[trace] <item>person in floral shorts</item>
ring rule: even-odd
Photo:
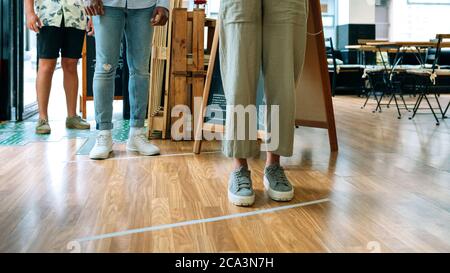
[[[88,21],[80,1],[76,0],[25,0],[26,18],[27,28],[37,33],[37,51],[39,62],[36,84],[37,96],[39,111],[39,119],[36,129],[36,134],[50,134],[51,130],[48,120],[48,105],[53,76],[58,58],[61,56],[61,64],[64,76],[64,87],[66,95],[67,111],[66,127],[70,129],[90,129],[90,124],[77,115],[76,107],[77,103],[79,78],[78,80],[77,66],[78,62],[81,57]]]

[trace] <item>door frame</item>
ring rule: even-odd
[[[24,103],[24,82],[23,84],[24,76],[24,41],[23,24],[24,18],[23,14],[24,10],[24,1],[11,1],[11,32],[12,39],[11,40],[11,57],[12,61],[11,66],[12,73],[11,77],[12,83],[12,117],[17,121],[23,121]]]
[[[11,119],[11,114],[12,102],[11,97],[12,93],[11,82],[11,69],[11,65],[10,43],[11,45],[10,21],[11,1],[5,0],[0,0],[0,121],[9,120]]]
[[[29,105],[24,105],[24,1],[19,1],[1,0],[0,5],[0,11],[1,15],[0,24],[1,35],[0,70],[1,87],[0,94],[0,120],[6,120],[21,121],[34,115],[37,111],[37,103],[33,103]]]

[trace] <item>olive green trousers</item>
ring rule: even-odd
[[[295,87],[302,71],[306,46],[308,7],[308,0],[222,0],[220,14],[220,53],[221,74],[227,103],[226,132],[223,142],[223,151],[226,156],[236,158],[251,158],[259,155],[260,149],[257,141],[250,132],[251,128],[256,128],[256,121],[247,114],[244,118],[236,113],[234,107],[239,105],[248,110],[254,109],[247,106],[255,106],[258,82],[261,71],[264,78],[264,89],[266,101],[268,108],[267,115],[271,116],[273,104],[279,106],[279,119],[272,122],[278,122],[277,126],[272,126],[271,117],[265,119],[269,122],[265,126],[266,130],[278,127],[278,133],[271,132],[272,137],[276,135],[278,144],[271,152],[286,157],[292,156],[295,126]],[[245,134],[241,134],[238,130],[245,130]]]

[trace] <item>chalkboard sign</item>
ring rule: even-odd
[[[121,97],[128,93],[128,83],[129,75],[127,67],[126,56],[126,44],[124,38],[121,45],[120,56],[116,73],[115,84],[115,91],[114,95],[117,99],[117,97]],[[87,97],[93,97],[93,80],[95,71],[96,61],[96,57],[95,38],[93,37],[87,36],[86,43],[86,53],[87,63],[86,67],[87,79]]]
[[[223,84],[221,75],[219,54],[216,54],[216,59],[214,67],[214,71],[212,77],[210,90],[207,105],[211,113],[216,113],[221,111],[222,115],[215,117],[214,115],[205,118],[204,122],[206,123],[218,125],[225,125],[226,112],[226,104],[227,106],[226,98],[224,92]],[[264,108],[258,106],[266,105],[266,102],[264,92],[264,79],[261,71],[259,79],[257,93],[257,99],[256,104],[258,112],[258,129],[260,130],[264,129],[264,121],[265,113],[263,110]]]
[[[214,113],[218,112],[222,112],[222,115],[218,117],[211,116],[205,118],[205,123],[211,123],[221,125],[225,125],[225,120],[226,100],[223,88],[223,84],[221,76],[220,65],[220,61],[217,53],[211,84],[210,93],[207,104],[210,110]]]

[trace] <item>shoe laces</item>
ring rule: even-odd
[[[150,143],[145,134],[146,133],[140,133],[134,136],[136,140],[142,143],[146,144]]]
[[[279,165],[275,165],[267,168],[267,172],[274,178],[276,182],[276,186],[280,185],[289,186],[290,184],[285,174],[284,168]]]
[[[97,144],[100,146],[106,146],[108,144],[109,138],[109,137],[105,135],[99,134],[97,137]]]
[[[39,119],[38,124],[39,126],[48,125],[48,120],[44,119]]]
[[[245,189],[249,189],[251,188],[250,175],[250,171],[241,169],[235,172],[234,171],[234,175],[237,187],[238,187],[238,190]]]

